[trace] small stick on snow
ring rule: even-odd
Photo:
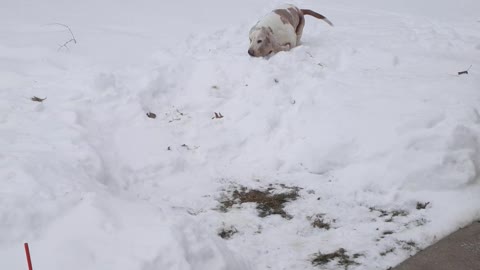
[[[145,115],[148,117],[154,119],[156,118],[156,114],[151,112],[149,112]]]
[[[27,261],[29,270],[33,270],[30,254],[28,243],[24,243],[24,245]]]
[[[48,25],[57,25],[62,26],[66,28],[67,28],[71,35],[71,39],[67,41],[62,45],[59,45],[59,47],[57,51],[60,51],[63,47],[69,50],[68,46],[67,45],[71,42],[77,43],[77,41],[70,27],[67,25],[59,23],[52,23]]]
[[[468,74],[468,72],[472,66],[471,64],[470,66],[467,70],[458,72],[458,75],[467,74]]]
[[[34,96],[30,99],[33,101],[38,102],[42,102],[47,99],[47,97],[43,98],[44,99]]]

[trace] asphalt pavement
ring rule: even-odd
[[[391,270],[480,270],[480,220],[470,225],[455,232],[415,255]]]

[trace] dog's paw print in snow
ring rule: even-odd
[[[480,143],[479,135],[476,131],[472,130],[472,129],[462,125],[459,125],[453,130],[450,142],[449,143],[449,149],[456,150],[469,149],[473,151],[472,155],[477,156],[480,154],[479,151],[480,146],[479,141]]]
[[[327,60],[329,64],[328,65],[338,71],[344,71],[348,69],[350,67],[353,60],[351,59],[359,52],[354,48],[345,48],[338,52],[331,55]]]
[[[174,107],[172,107],[169,111],[165,112],[165,117],[169,124],[170,123],[171,123],[184,120],[189,118],[191,117],[187,114]]]
[[[94,77],[93,82],[93,89],[99,93],[101,97],[108,99],[118,97],[123,94],[122,90],[123,90],[121,82],[121,78],[118,74],[101,72]]]
[[[480,133],[465,126],[460,125],[456,127],[452,133],[448,148],[450,152],[444,159],[444,163],[449,164],[451,168],[460,173],[462,173],[465,178],[465,184],[472,184],[479,179],[480,163]]]
[[[408,133],[428,130],[432,129],[439,125],[446,120],[446,115],[442,112],[438,112],[436,113],[424,113],[421,117],[417,117],[413,120],[407,122],[398,127],[397,130],[398,133],[403,135]]]
[[[97,75],[94,79],[94,86],[97,90],[102,91],[110,90],[113,89],[117,87],[117,79],[115,75],[111,73],[104,73],[102,72]]]

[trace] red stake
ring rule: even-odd
[[[25,251],[27,259],[28,266],[29,270],[33,270],[30,254],[28,243],[24,243]]]

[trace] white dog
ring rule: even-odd
[[[284,5],[263,17],[250,31],[249,35],[250,41],[250,47],[248,51],[248,54],[255,57],[263,57],[272,53],[276,53],[280,51],[286,51],[298,45],[300,41],[305,23],[304,15],[309,15],[322,20],[333,26],[333,25],[326,17],[311,10],[305,9],[300,9],[293,5]]]

